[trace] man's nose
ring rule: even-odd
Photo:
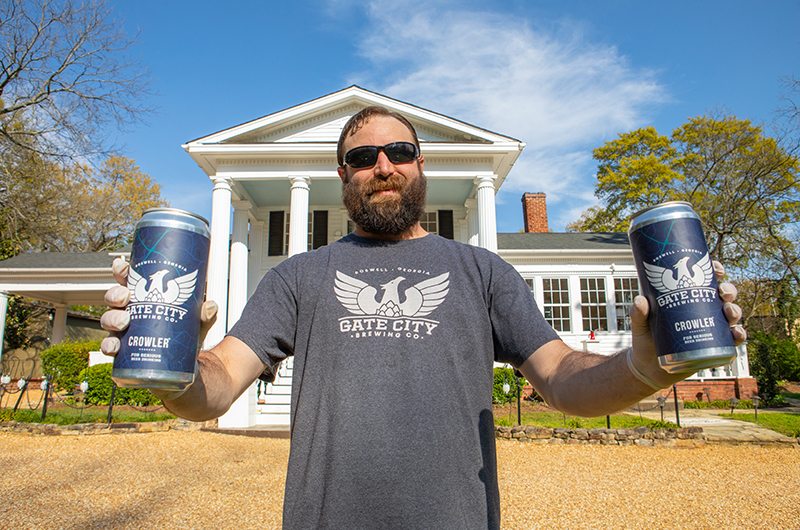
[[[374,169],[376,176],[387,176],[394,172],[395,168],[393,163],[389,160],[385,152],[381,150],[379,151],[377,161],[374,167]]]

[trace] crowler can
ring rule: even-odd
[[[661,367],[668,372],[695,372],[699,370],[729,364],[737,355],[729,324],[723,313],[723,303],[718,296],[718,286],[699,217],[688,202],[674,201],[657,205],[634,214],[630,219],[629,237],[638,273],[642,294],[648,298],[650,309],[649,321]]]
[[[113,364],[112,377],[119,387],[183,390],[194,381],[200,322],[200,311],[204,298],[210,238],[208,222],[201,217],[191,213],[169,208],[148,209],[137,223],[134,236],[128,280],[131,297],[127,310],[130,314],[130,326],[120,337],[121,345]]]

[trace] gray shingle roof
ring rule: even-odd
[[[41,253],[28,253],[20,254],[12,258],[0,262],[0,269],[72,269],[95,268],[110,268],[113,258],[108,252],[84,253],[73,253],[43,252]]]
[[[626,233],[498,233],[498,250],[526,250],[530,249],[543,250],[630,250],[630,244]]]

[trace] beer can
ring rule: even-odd
[[[642,294],[647,297],[650,305],[649,321],[661,367],[668,372],[695,372],[700,370],[729,364],[737,355],[730,326],[723,312],[723,303],[719,297],[717,281],[699,217],[689,202],[673,201],[663,203],[643,210],[631,216],[628,233],[637,269]]]
[[[194,381],[200,324],[200,309],[204,300],[210,238],[208,223],[204,218],[185,211],[168,208],[147,209],[135,228],[127,286],[130,291],[130,301],[127,310],[130,315],[130,325],[120,337],[121,344],[112,369],[112,378],[119,387],[183,390]]]

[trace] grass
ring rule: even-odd
[[[771,412],[759,414],[757,423],[773,431],[792,437],[800,437],[800,414],[796,413],[790,413]],[[755,414],[745,414],[737,413],[735,414],[720,414],[720,416],[748,422],[755,423]]]
[[[532,425],[549,428],[581,428],[592,429],[607,428],[607,421],[605,416],[593,418],[588,418],[569,416],[555,412],[535,412],[531,413],[522,413],[522,425]],[[626,414],[617,414],[610,417],[611,428],[618,429],[628,429],[643,426],[654,428],[678,428],[675,424],[667,421],[663,422]],[[508,415],[496,414],[495,423],[499,425],[512,425]],[[515,423],[518,416],[515,413],[512,418]]]
[[[42,420],[41,410],[20,409],[15,414],[12,409],[0,409],[0,420],[12,420],[21,423],[42,423],[62,425],[69,425],[81,423],[106,423],[108,418],[108,408],[87,408],[83,410],[70,408],[60,408],[48,410],[44,420]],[[162,421],[176,417],[162,409],[156,412],[148,412],[125,410],[113,410],[112,423],[145,422]]]
[[[783,393],[779,394],[785,398],[797,399],[800,399],[800,393],[782,392]]]

